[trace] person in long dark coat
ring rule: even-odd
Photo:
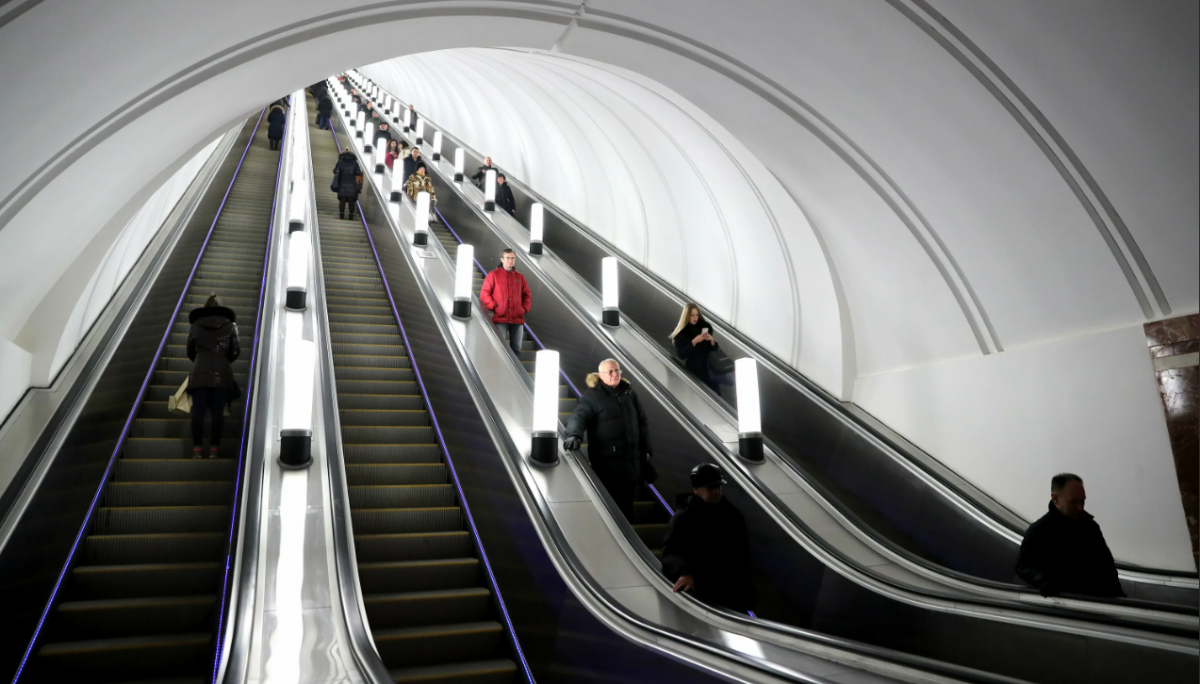
[[[280,144],[283,137],[286,118],[286,113],[284,107],[277,103],[272,105],[268,113],[267,119],[268,123],[268,137],[271,150],[279,150],[281,146]]]
[[[694,303],[688,302],[684,307],[679,323],[671,336],[677,355],[683,360],[687,370],[715,392],[720,393],[719,385],[710,373],[708,355],[718,347],[711,334],[711,327],[704,318],[698,306]]]
[[[501,171],[493,164],[491,156],[485,158],[483,165],[479,166],[476,170],[470,177],[477,187],[483,190],[483,185],[486,180],[486,175],[489,170],[496,170],[498,176]]]
[[[346,147],[339,157],[334,169],[334,185],[330,188],[337,193],[339,201],[339,218],[353,220],[355,216],[355,207],[362,183],[363,177],[363,172],[351,147]]]
[[[722,486],[727,484],[719,467],[708,463],[695,467],[690,475],[694,492],[677,497],[678,510],[669,523],[664,542],[662,565],[664,575],[674,583],[674,592],[686,591],[707,603],[742,612],[752,610],[754,602],[748,535],[744,517],[723,495]]]
[[[225,405],[236,399],[238,391],[231,364],[241,354],[235,311],[222,305],[214,293],[207,300],[205,306],[192,310],[189,314],[190,329],[187,341],[187,355],[194,364],[188,378],[188,393],[192,399],[191,424],[193,443],[193,459],[202,457],[203,427],[206,413],[212,413],[209,458],[217,458],[222,437]]]
[[[504,174],[497,174],[496,200],[496,207],[516,217],[516,206],[515,199],[510,186],[506,183],[506,178]]]
[[[320,129],[327,130],[330,128],[330,119],[333,107],[333,102],[327,93],[322,92],[318,100],[317,107],[317,124]]]
[[[1051,500],[1047,513],[1028,528],[1021,545],[1015,569],[1017,576],[1046,596],[1064,593],[1111,597],[1124,597],[1116,569],[1114,559],[1094,518],[1084,510],[1086,495],[1081,477],[1070,473],[1062,473],[1051,479]]]
[[[629,382],[622,378],[618,362],[608,358],[600,364],[598,372],[589,374],[585,380],[589,389],[584,392],[566,424],[564,447],[569,450],[578,449],[586,432],[588,440],[588,458],[597,476],[627,519],[632,519],[634,499],[638,485],[644,481],[643,460],[650,460],[651,454],[647,417],[638,397]]]

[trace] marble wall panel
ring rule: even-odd
[[[1162,363],[1169,358],[1196,354],[1200,349],[1200,316],[1193,315],[1145,324],[1147,342],[1151,355],[1156,361],[1156,372],[1174,458],[1181,498],[1191,537],[1194,557],[1200,567],[1200,522],[1197,517],[1200,504],[1200,370],[1194,356],[1183,364]]]

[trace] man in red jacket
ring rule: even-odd
[[[519,357],[524,337],[524,315],[531,309],[531,293],[524,276],[515,270],[515,252],[511,249],[504,249],[501,258],[501,265],[487,275],[481,288],[480,297],[483,306],[493,313],[492,322],[502,339],[507,337],[511,348]]]

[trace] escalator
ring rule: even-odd
[[[643,483],[638,486],[631,523],[636,533],[656,557],[661,557],[663,541],[668,521],[672,513],[671,508],[654,487]],[[445,218],[439,215],[439,222],[430,221],[430,229],[448,254],[453,257],[462,241]],[[564,374],[559,383],[559,421],[565,423],[578,402],[581,393],[574,384],[569,384]],[[519,360],[532,379],[535,369],[536,350],[543,348],[538,338],[527,324]],[[476,259],[476,268],[473,273],[473,291],[478,297],[486,272],[480,262]]]
[[[231,536],[244,416],[249,415],[244,398],[229,407],[219,458],[192,459],[190,420],[186,414],[167,411],[167,400],[185,380],[192,366],[186,353],[190,310],[201,306],[214,293],[236,313],[243,352],[232,368],[240,388],[249,388],[267,244],[271,226],[279,153],[269,150],[265,124],[255,127],[173,322],[101,496],[90,526],[78,544],[76,562],[62,583],[58,602],[46,617],[35,653],[18,677],[23,682],[162,680],[198,682],[211,680],[215,645],[224,598],[223,582]]]
[[[356,555],[365,609],[377,652],[397,682],[509,682],[518,679],[507,631],[498,618],[495,598],[487,582],[455,488],[387,290],[361,219],[339,220],[335,195],[317,192],[318,239],[331,338],[338,407]],[[329,186],[339,147],[333,133],[310,126],[315,187]]]

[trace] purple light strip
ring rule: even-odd
[[[39,637],[46,620],[73,560],[79,544],[87,530],[116,460],[122,449],[130,427],[137,415],[147,388],[159,363],[176,318],[181,308],[224,206],[266,110],[265,107],[261,112],[247,146],[244,151],[208,232],[155,354],[154,358],[141,387],[88,510],[57,580],[51,595],[45,606],[34,633],[22,657],[20,665],[12,680],[13,684],[19,680]]]
[[[435,206],[434,210],[438,215],[443,223],[460,244],[465,243]],[[581,396],[580,392],[560,367],[560,374],[575,393],[577,397]],[[541,349],[546,349],[529,325],[525,324],[524,326],[536,343]],[[476,258],[475,262],[478,269],[486,275],[487,272]]]
[[[511,638],[529,682],[536,682],[527,663],[488,558],[486,551],[480,538],[471,512],[435,413],[431,406],[421,374],[396,306],[382,267],[374,242],[362,211],[361,205],[356,201],[359,217],[370,245],[394,315],[409,354],[410,361],[442,450],[459,495],[462,506],[497,598]],[[341,149],[336,132],[331,128],[337,149]]]
[[[275,183],[275,190],[268,227],[268,238],[265,250],[255,332],[251,345],[250,373],[244,395],[246,399],[243,417],[243,427],[237,459],[235,485],[232,501],[226,561],[221,594],[218,627],[214,638],[215,646],[212,683],[216,684],[216,680],[222,652],[221,647],[229,576],[232,563],[232,546],[238,515],[238,506],[247,434],[249,429],[249,419],[258,341],[261,337],[264,313],[263,302],[265,294],[265,287],[272,245],[275,212],[278,201],[283,154],[281,141]],[[287,140],[287,122],[285,118],[282,140]],[[289,96],[289,108],[291,104],[291,96]]]

